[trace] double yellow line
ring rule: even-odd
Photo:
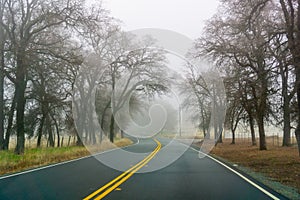
[[[94,192],[88,196],[83,199],[84,200],[91,200],[89,199],[99,200],[105,197],[106,196],[127,180],[136,172],[148,163],[158,152],[161,148],[161,144],[158,140],[154,139],[157,144],[157,146],[155,150],[145,158],[134,166],[129,169],[111,181]]]

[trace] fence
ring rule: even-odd
[[[266,138],[267,145],[270,146],[278,147],[282,146],[283,140],[282,134],[277,133],[273,133],[272,135],[269,134]],[[241,132],[243,133],[236,133],[236,142],[239,143],[247,143],[251,144],[251,137],[250,133],[246,132]],[[296,146],[297,145],[297,141],[295,136],[292,132],[291,137],[291,144],[292,146]],[[227,137],[226,138],[227,140],[231,140],[231,136],[230,134],[226,134]],[[258,144],[259,142],[259,137],[260,136],[256,135],[256,140]]]
[[[76,136],[70,136],[66,135],[60,137],[60,142],[59,146],[61,147],[72,146],[76,144]],[[25,148],[33,148],[37,147],[37,138],[33,137],[35,138],[26,138],[25,143]],[[12,137],[10,138],[9,149],[13,149],[16,147],[17,141],[17,137]],[[41,142],[41,147],[49,147],[49,143],[47,138],[46,137],[42,137]],[[54,144],[56,148],[58,145],[58,139],[56,138],[54,138]]]

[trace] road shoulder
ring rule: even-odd
[[[276,196],[280,196],[284,199],[291,199],[296,200],[300,199],[300,195],[295,188],[284,185],[276,181],[272,180],[261,173],[255,172],[248,168],[240,165],[238,165],[226,159],[225,159],[213,154],[208,155],[215,159],[224,164],[235,171],[241,174],[252,181],[259,186],[264,188],[269,192],[276,195]],[[199,151],[200,147],[196,144],[192,144],[192,148]]]

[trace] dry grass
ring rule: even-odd
[[[94,153],[114,148],[117,146],[119,147],[126,146],[132,144],[132,141],[126,138],[122,139],[118,139],[112,146],[108,141],[104,141],[101,146],[90,146],[88,151],[85,147],[71,146],[70,147],[52,148],[26,149],[25,153],[21,156],[19,155],[15,155],[12,150],[0,152],[0,175],[17,172],[29,169],[43,166],[83,157],[91,154],[91,152]]]
[[[180,136],[176,134],[164,134],[166,133],[159,135],[161,137],[171,139],[175,138],[175,135],[177,139],[191,139],[195,140],[193,139],[200,140],[201,138],[201,141],[204,137],[203,136],[198,134],[199,135],[191,135],[193,134],[189,135],[184,135]]]
[[[291,186],[298,189],[298,192],[300,192],[300,159],[298,151],[296,147],[281,147],[269,145],[268,149],[267,151],[259,151],[258,146],[251,146],[251,143],[237,140],[235,145],[230,144],[231,141],[226,139],[223,144],[219,144],[215,147],[211,153],[216,155],[220,157],[242,166],[247,167],[256,172],[260,172],[269,177],[273,180],[277,181],[285,185]],[[268,141],[270,145],[271,141]]]
[[[133,143],[130,139],[126,138],[121,139],[117,140],[114,144],[119,147],[123,147],[129,145]]]
[[[93,153],[101,152],[105,150],[113,149],[117,147],[123,147],[129,145],[133,143],[130,139],[126,138],[116,138],[113,144],[108,140],[103,140],[101,144],[97,145],[87,146],[86,145],[88,152]]]

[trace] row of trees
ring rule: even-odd
[[[40,146],[41,137],[45,129],[48,132],[50,145],[54,146],[52,127],[53,123],[59,132],[58,126],[60,119],[61,111],[67,109],[68,105],[66,100],[72,86],[72,82],[75,77],[76,68],[81,61],[78,51],[79,44],[77,45],[71,38],[72,36],[71,31],[84,15],[82,11],[83,2],[79,1],[69,1],[66,3],[63,1],[25,1],[1,0],[0,30],[1,34],[1,45],[0,49],[1,59],[1,73],[0,118],[0,149],[8,149],[10,136],[14,133],[17,135],[17,143],[15,151],[18,155],[24,153],[25,133],[30,136],[37,133],[38,137],[37,146]]]
[[[8,150],[12,134],[18,138],[14,153],[24,154],[24,146],[26,137],[33,137],[37,139],[37,147],[40,147],[42,138],[46,137],[50,146],[55,147],[54,133],[57,137],[57,146],[59,146],[62,132],[77,136],[77,144],[81,146],[83,142],[94,143],[98,140],[102,140],[102,132],[100,128],[110,127],[107,135],[113,143],[117,126],[114,122],[112,110],[118,110],[123,102],[111,102],[117,80],[125,74],[130,74],[126,82],[127,85],[134,78],[144,79],[150,81],[136,90],[141,94],[146,88],[153,93],[165,90],[158,85],[148,84],[161,79],[164,67],[164,55],[161,51],[148,48],[152,43],[150,38],[136,41],[133,36],[126,34],[121,30],[118,20],[112,18],[106,10],[102,8],[101,4],[89,5],[83,0],[0,0],[0,150]],[[77,118],[73,119],[72,112],[78,113]],[[96,127],[97,122],[102,127]],[[89,126],[89,131],[83,128]],[[90,110],[97,110],[96,114]],[[115,109],[110,109],[112,104]]]
[[[155,43],[151,38],[138,39],[133,35],[126,34],[121,29],[117,20],[109,16],[109,12],[103,9],[100,4],[88,6],[84,0],[53,1],[29,0],[0,0],[0,149],[8,149],[11,135],[17,135],[16,154],[24,153],[25,136],[37,138],[37,147],[41,147],[41,139],[46,136],[50,146],[55,146],[54,133],[58,140],[57,145],[59,147],[61,131],[77,136],[77,144],[94,144],[102,141],[105,134],[113,142],[120,125],[126,126],[130,117],[118,117],[119,121],[115,122],[117,116],[124,105],[128,104],[133,112],[139,112],[149,99],[163,92],[168,92],[168,86],[174,77],[167,77],[165,52],[153,47]],[[222,123],[225,117],[216,112],[224,110],[227,103],[226,126],[232,131],[233,139],[231,143],[235,143],[235,132],[240,122],[249,123],[253,145],[256,145],[255,126],[258,126],[260,150],[266,150],[265,125],[269,123],[278,126],[283,126],[283,146],[289,146],[291,142],[291,130],[294,126],[298,144],[300,144],[300,26],[300,1],[292,0],[253,0],[249,1],[233,0],[226,0],[212,19],[208,21],[204,31],[204,36],[198,39],[192,56],[205,58],[216,64],[224,77],[227,101],[220,82],[212,70],[204,73],[196,66],[187,64],[185,81],[179,86],[186,97],[183,107],[193,107],[196,112],[192,119],[208,138],[212,125],[215,139],[223,132]],[[75,120],[71,114],[75,112]]]
[[[300,1],[294,0],[253,0],[249,1],[235,0],[220,1],[222,2],[217,14],[208,21],[204,30],[204,36],[196,40],[194,57],[206,57],[216,64],[224,76],[224,82],[226,89],[228,104],[228,108],[226,118],[226,127],[232,131],[233,139],[232,143],[235,143],[235,132],[240,122],[248,123],[251,131],[253,145],[256,145],[255,132],[255,126],[258,126],[259,138],[259,146],[262,151],[267,149],[266,143],[265,126],[268,123],[278,126],[283,127],[283,146],[291,146],[291,130],[294,126],[299,149],[300,150],[300,53]],[[195,85],[201,85],[199,78],[192,83]]]
[[[146,99],[159,93],[167,91],[166,87],[162,86],[167,84],[167,79],[165,76],[165,56],[162,50],[151,48],[154,44],[151,38],[145,38],[141,40],[136,40],[134,36],[118,32],[106,37],[99,37],[100,40],[105,39],[106,46],[100,45],[95,47],[96,54],[89,56],[87,60],[83,64],[78,77],[75,83],[74,104],[74,111],[76,115],[78,134],[79,138],[84,138],[84,144],[92,144],[101,143],[104,135],[108,135],[111,142],[114,142],[115,132],[118,131],[123,133],[134,114],[146,109]],[[130,111],[133,115],[126,115],[124,111],[119,112],[128,103]],[[102,57],[100,50],[105,53]],[[116,118],[118,123],[116,124]]]
[[[217,142],[222,142],[223,134],[223,129],[225,117],[226,107],[226,97],[224,85],[222,80],[218,72],[212,66],[207,67],[209,64],[202,60],[202,63],[194,64],[187,64],[185,70],[184,80],[180,87],[181,90],[184,97],[183,108],[189,108],[195,111],[191,114],[191,118],[192,122],[196,125],[196,127],[203,135],[207,140],[213,139]]]

